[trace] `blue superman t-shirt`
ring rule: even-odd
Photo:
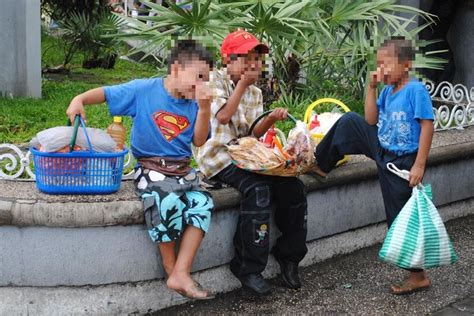
[[[431,99],[425,86],[414,78],[398,91],[393,93],[393,86],[385,86],[381,92],[377,101],[377,105],[379,110],[378,133],[379,140],[382,147],[399,155],[402,155],[416,152],[418,148],[421,126],[419,120],[423,119],[428,120],[434,120],[434,116]]]
[[[105,97],[109,107],[110,114],[114,116],[131,116],[133,120],[131,135],[131,148],[133,155],[137,158],[156,156],[174,158],[187,158],[192,155],[191,146],[198,109],[197,103],[193,100],[176,99],[170,95],[165,88],[161,78],[154,79],[138,79],[119,85],[104,87]]]

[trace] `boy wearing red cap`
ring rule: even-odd
[[[270,248],[269,239],[271,209],[275,210],[275,222],[282,235],[277,240],[272,252],[280,265],[282,278],[288,288],[300,288],[301,284],[298,274],[298,264],[303,258],[307,251],[305,242],[307,233],[306,223],[307,203],[304,185],[295,177],[284,177],[268,176],[252,173],[238,168],[233,165],[226,146],[231,140],[248,135],[250,125],[263,111],[263,98],[261,90],[254,85],[261,73],[265,54],[269,53],[269,48],[257,40],[252,34],[240,30],[230,34],[224,39],[221,49],[224,68],[211,79],[215,86],[216,95],[211,105],[211,136],[205,145],[194,149],[194,155],[202,172],[208,177],[226,183],[239,190],[242,195],[238,225],[234,238],[235,255],[230,264],[231,272],[241,281],[242,285],[261,295],[269,293],[271,289],[260,273],[266,268]],[[285,109],[277,108],[253,129],[253,136],[260,137],[277,121],[286,119],[287,113]]]

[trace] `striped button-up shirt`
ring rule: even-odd
[[[213,86],[215,95],[211,105],[211,136],[203,146],[199,147],[193,147],[193,152],[200,169],[206,177],[211,178],[217,174],[232,163],[226,147],[230,140],[248,135],[250,125],[263,111],[263,98],[261,90],[253,85],[247,87],[242,97],[239,105],[228,124],[222,124],[217,120],[216,116],[219,111],[225,104],[234,91],[235,86],[225,70],[213,72],[210,81]]]

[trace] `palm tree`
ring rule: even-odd
[[[140,16],[135,19],[124,17],[130,27],[118,36],[123,40],[132,39],[140,40],[142,44],[134,48],[131,54],[140,51],[149,54],[158,53],[167,48],[171,36],[188,37],[192,36],[219,43],[230,32],[238,28],[244,28],[271,46],[271,62],[276,84],[272,93],[280,94],[283,89],[285,94],[302,93],[316,94],[329,90],[342,90],[361,97],[366,76],[376,47],[384,38],[395,35],[402,35],[412,39],[416,38],[417,33],[434,21],[432,16],[415,8],[396,4],[394,0],[303,0],[299,1],[287,0],[268,0],[246,1],[212,0],[201,1],[193,0],[186,3],[192,5],[192,9],[185,9],[168,0],[168,8],[148,1],[142,1],[150,10],[150,16]],[[439,67],[440,60],[433,57],[419,56],[417,67]],[[418,27],[416,22],[420,16],[426,23]],[[420,47],[428,43],[416,42]]]

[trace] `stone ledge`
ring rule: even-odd
[[[85,313],[100,314],[143,314],[159,310],[164,308],[189,302],[167,288],[164,280],[160,278],[155,280],[101,285],[44,287],[36,286],[0,286],[0,314],[26,314],[33,309],[45,315],[56,314],[81,314]],[[349,253],[381,242],[386,231],[386,224],[377,224],[314,241],[307,244],[309,252],[300,266],[308,266],[328,259],[335,256]],[[238,288],[240,284],[230,271],[226,264],[193,273],[193,278],[205,287],[217,292],[227,292]],[[263,274],[265,278],[276,277],[278,270],[278,265],[271,255],[268,264]]]
[[[124,181],[121,188],[117,193],[109,195],[47,195],[38,191],[33,182],[0,181],[0,225],[63,227],[85,227],[142,224],[143,219],[141,202],[135,194],[132,181]],[[444,163],[474,158],[474,127],[461,131],[456,130],[436,133],[434,139],[428,165],[435,166]],[[300,178],[305,184],[308,191],[319,190],[377,178],[377,170],[375,164],[367,158],[360,156],[352,156],[349,163],[336,169],[325,179],[309,175],[304,175]],[[211,191],[217,210],[223,210],[238,207],[240,196],[239,192],[231,188]]]
[[[113,283],[100,285],[66,286],[19,286],[9,285],[0,287],[0,314],[27,314],[32,311],[36,314],[48,315],[55,314],[91,314],[145,314],[168,307],[189,302],[166,288],[165,281],[160,278],[146,281]],[[386,226],[383,222],[313,241],[308,243],[308,253],[300,266],[309,266],[340,255],[344,255],[363,248],[382,242],[386,232]],[[229,270],[226,264],[193,273],[193,277],[205,287],[220,293],[227,292],[240,287],[239,283]],[[274,258],[270,255],[268,264],[263,274],[265,278],[275,277],[279,270]],[[456,208],[453,204],[450,208],[452,214],[448,216],[445,209],[441,210],[445,221],[465,216],[472,213],[472,207],[470,213],[456,212]],[[460,310],[469,308],[465,301],[460,301],[451,305]],[[380,263],[374,263],[375,268]],[[455,244],[460,243],[456,239]]]

